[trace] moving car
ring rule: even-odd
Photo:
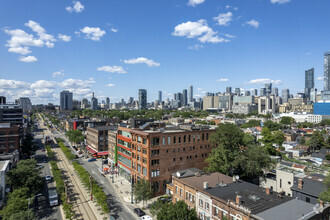
[[[46,176],[45,177],[46,181],[51,181],[52,179],[53,178],[49,175],[48,175]]]
[[[90,158],[92,159],[88,159],[88,162],[96,161],[96,159],[94,158]]]
[[[135,208],[134,210],[134,214],[135,213],[140,217],[147,215],[146,214],[143,210],[139,208]]]
[[[56,189],[49,189],[48,194],[49,205],[52,207],[53,206],[59,205],[58,204],[58,197]]]

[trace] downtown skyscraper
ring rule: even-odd
[[[62,91],[60,94],[60,109],[63,110],[72,110],[73,106],[72,104],[73,100],[73,93],[68,91]]]
[[[147,90],[143,89],[139,89],[139,107],[140,111],[142,109],[146,109],[147,107]]]
[[[189,88],[189,95],[188,100],[189,102],[193,102],[193,87],[192,84]]]
[[[310,94],[313,87],[314,89],[314,68],[312,68],[310,69],[305,71],[305,95],[309,100],[310,98]]]

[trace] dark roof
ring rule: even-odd
[[[281,199],[277,195],[279,194],[271,192],[268,196],[265,192],[265,189],[253,184],[243,181],[232,183],[224,187],[211,188],[205,191],[216,197],[220,198],[224,200],[229,200],[235,202],[236,200],[236,195],[241,196],[241,205],[251,210],[251,214],[255,214],[259,213],[276,206],[288,201],[293,198],[283,195]]]
[[[172,173],[172,176],[174,176],[178,178],[182,178],[195,176],[196,172],[197,173],[205,174],[205,172],[200,169],[196,168],[187,168],[189,169],[181,170],[180,170],[174,173]],[[180,175],[180,177],[177,176],[178,172]]]
[[[323,159],[327,158],[326,157],[324,153],[319,153],[321,152],[317,153],[312,153],[311,157],[319,158]]]
[[[285,166],[292,167],[292,163],[281,161],[280,164]]]
[[[323,181],[324,175],[323,177],[314,175],[314,177],[307,177],[303,178],[303,187],[302,189],[298,189],[298,179],[300,178],[295,178],[294,180],[294,184],[291,188],[291,190],[300,192],[304,194],[307,194],[316,198],[318,198],[319,194],[326,189],[326,187],[323,183]],[[322,181],[321,181],[317,179],[322,179]]]
[[[303,216],[313,211],[313,205],[309,203],[299,200],[293,199],[284,203],[274,207],[266,210],[258,214],[257,215],[257,216],[263,218],[261,219],[274,220],[282,219],[289,220],[295,220],[299,219]]]
[[[91,127],[92,129],[99,130],[116,130],[117,128],[117,126],[98,126],[96,127]]]

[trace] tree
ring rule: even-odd
[[[249,133],[244,133],[243,140],[245,146],[249,146],[250,145],[255,144],[255,137]]]
[[[27,157],[31,155],[33,150],[34,150],[34,145],[33,141],[34,139],[31,133],[27,133],[23,139],[21,146],[21,150],[22,154],[26,156]]]
[[[6,203],[6,206],[0,212],[0,216],[4,219],[22,219],[20,218],[13,218],[14,215],[20,215],[27,210],[28,206],[28,200],[31,196],[29,188],[25,187],[18,189],[16,189],[12,192],[8,194],[8,199]],[[31,217],[33,218],[25,218],[28,219],[34,219],[32,215]],[[30,203],[32,204],[33,200],[31,199]]]
[[[27,159],[29,160],[22,160],[18,162],[17,167],[11,170],[7,173],[7,183],[14,189],[18,189],[23,187],[27,187],[28,188],[30,193],[32,194],[37,192],[41,189],[43,184],[43,180],[41,176],[40,177],[39,172],[40,171],[36,170],[36,160],[32,159]]]
[[[315,131],[314,131],[309,142],[310,149],[315,152],[315,150],[318,150],[322,148],[323,145],[324,147],[324,138],[321,132],[317,130]]]
[[[302,128],[310,128],[314,127],[314,124],[309,122],[305,122],[301,123],[298,123],[297,127]]]
[[[291,125],[295,120],[291,117],[285,116],[281,118],[280,123],[284,125]]]
[[[283,126],[281,124],[274,122],[270,120],[269,120],[265,122],[264,125],[266,127],[271,131],[274,131],[282,129]]]
[[[188,209],[188,205],[183,201],[181,200],[172,205],[172,203],[163,205],[160,211],[158,212],[157,217],[158,220],[198,220],[197,214],[195,208],[191,209]]]
[[[143,201],[143,208],[144,206],[144,202],[149,200],[150,199],[151,199],[153,192],[152,187],[149,181],[144,179],[140,179],[142,180],[138,180],[136,184],[135,183],[133,192],[135,196],[136,200],[141,201]]]
[[[319,196],[319,199],[324,201],[325,202],[330,202],[330,174],[329,172],[327,176],[324,180],[324,185],[326,186],[326,190],[322,192]]]
[[[241,126],[241,128],[247,128],[256,127],[260,126],[260,121],[258,120],[253,119],[251,120],[250,120],[246,123]]]
[[[78,130],[71,130],[66,132],[66,136],[68,136],[69,140],[72,142],[76,143],[80,143],[84,141],[84,134],[83,136],[82,131]]]
[[[274,141],[274,137],[272,133],[268,127],[263,127],[262,132],[261,130],[261,134],[263,137],[261,140],[262,143],[264,144],[267,151],[270,155],[276,155],[276,151],[274,147],[273,146]]]
[[[281,148],[284,141],[285,141],[285,137],[283,132],[281,131],[273,131],[272,134],[273,134],[274,142],[275,143],[279,145]]]
[[[269,155],[260,147],[254,146],[250,135],[245,135],[236,125],[230,124],[222,124],[218,127],[217,131],[210,136],[210,141],[217,147],[213,149],[206,160],[208,164],[207,171],[210,172],[220,172],[227,175],[237,175],[241,176],[246,179],[255,178],[263,175],[261,168],[262,169],[268,169],[271,165],[271,161]],[[245,166],[248,164],[250,166]],[[255,166],[257,168],[252,168]]]
[[[329,126],[330,124],[330,119],[323,119],[320,123],[321,126]]]
[[[300,145],[305,145],[306,143],[306,141],[305,136],[301,136],[300,140],[299,144],[300,142]]]

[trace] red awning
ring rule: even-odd
[[[103,156],[104,155],[108,155],[108,152],[106,151],[102,151],[104,152],[99,152],[96,154],[101,155]]]
[[[94,154],[98,152],[96,151],[92,148],[88,146],[86,146],[86,149],[92,154]]]

